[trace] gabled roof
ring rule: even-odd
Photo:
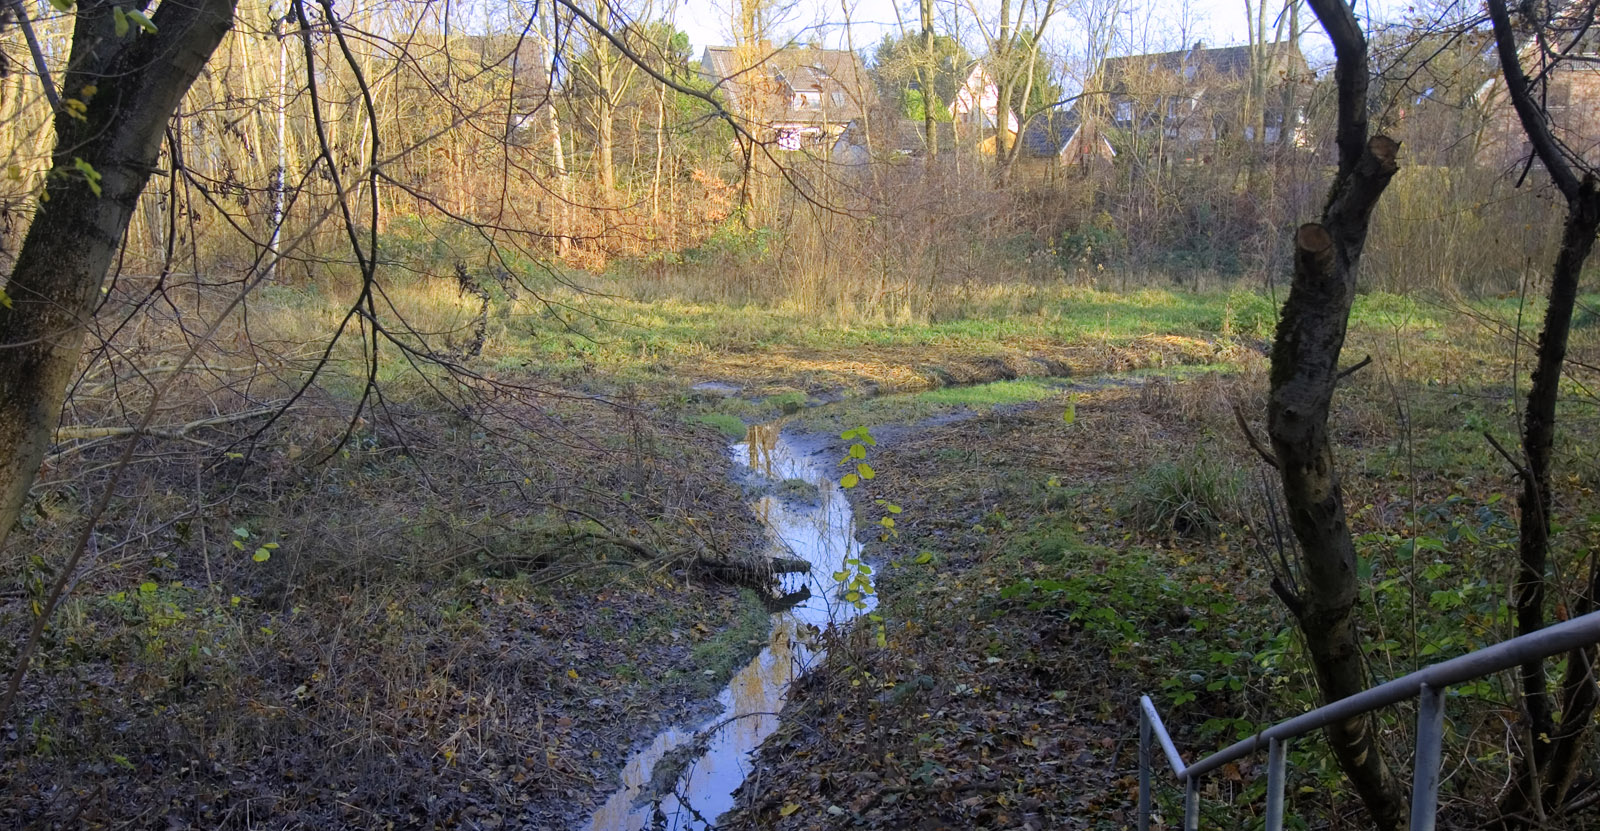
[[[1188,48],[1168,52],[1107,58],[1102,62],[1100,75],[1109,89],[1118,89],[1131,77],[1150,73],[1180,76],[1187,82],[1198,79],[1241,79],[1250,71],[1251,47],[1247,45],[1215,48],[1207,48],[1201,41]],[[1289,41],[1267,44],[1264,49],[1268,59],[1280,63],[1275,69],[1307,71],[1307,64],[1296,42]]]
[[[534,36],[507,33],[483,35],[456,35],[450,38],[450,53],[457,59],[466,58],[477,71],[500,70],[510,73],[515,83],[515,92],[518,98],[544,97],[550,88],[551,66],[541,43]]]
[[[1059,106],[1035,116],[1029,121],[1021,136],[1020,145],[1021,152],[1031,156],[1042,157],[1058,155],[1081,125],[1081,118],[1076,109]]]
[[[741,72],[740,49],[730,46],[707,46],[702,59],[702,74],[721,89],[731,109],[748,117],[756,117],[776,122],[835,123],[847,122],[860,117],[872,103],[873,87],[857,55],[847,50],[834,50],[805,46],[791,46],[775,50],[768,48],[754,50],[753,67]]]

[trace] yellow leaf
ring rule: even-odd
[[[779,812],[781,817],[787,817],[798,811],[800,807],[797,803],[789,802],[782,805]]]
[[[568,669],[567,675],[572,679],[577,680],[579,676],[575,669]]]

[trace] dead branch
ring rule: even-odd
[[[141,426],[110,426],[98,427],[69,425],[58,428],[53,439],[57,443],[79,440],[92,440],[123,436],[139,436],[169,440],[190,440],[190,434],[197,430],[229,424],[269,415],[281,411],[277,405],[271,405],[223,415],[200,419],[169,427]],[[58,458],[66,453],[58,453],[51,458]]]
[[[1367,366],[1372,363],[1372,357],[1368,355],[1354,365],[1339,372],[1336,380],[1342,380]]]
[[[1267,464],[1274,469],[1280,469],[1280,465],[1276,456],[1261,443],[1249,426],[1238,403],[1233,403],[1232,410],[1239,427],[1249,445],[1261,458]]]
[[[1483,435],[1491,446],[1508,462],[1520,479],[1526,482],[1531,479],[1532,474],[1525,466],[1517,461],[1495,438],[1490,432],[1484,430]]]

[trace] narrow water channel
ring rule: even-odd
[[[815,632],[848,620],[866,611],[842,600],[834,573],[842,571],[844,561],[859,554],[849,502],[837,484],[838,460],[817,448],[806,448],[782,434],[782,421],[750,427],[745,439],[730,446],[738,477],[753,476],[764,485],[751,507],[768,528],[770,555],[802,558],[813,565],[809,574],[784,575],[781,588],[784,593],[809,592],[799,603],[773,615],[770,639],[760,653],[734,676],[719,697],[719,714],[694,728],[669,728],[629,759],[623,773],[623,786],[593,815],[588,827],[592,831],[636,831],[647,828],[699,830],[713,826],[718,817],[733,806],[733,793],[746,777],[754,750],[779,726],[777,717],[791,682],[822,657],[813,646]],[[664,759],[684,761],[681,771],[657,775],[655,768]],[[657,804],[655,792],[669,779],[674,780]],[[786,480],[801,480],[812,487],[782,486]]]

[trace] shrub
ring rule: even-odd
[[[1237,518],[1242,488],[1241,477],[1236,469],[1197,454],[1184,459],[1160,462],[1145,470],[1131,485],[1130,515],[1144,529],[1155,532],[1168,532],[1186,536],[1212,537],[1216,535],[1224,524]]]

